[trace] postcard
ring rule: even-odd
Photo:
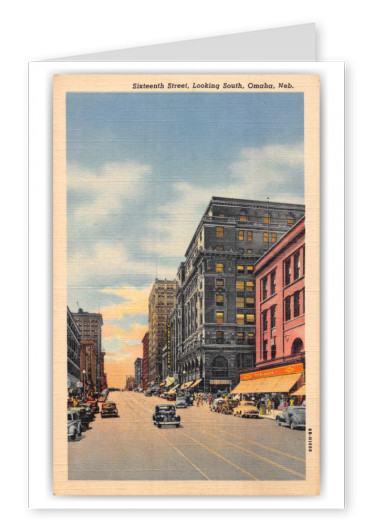
[[[53,480],[55,495],[193,495],[200,496],[319,495],[320,489],[320,79],[318,75],[129,74],[125,75],[56,75],[53,90],[54,267]]]

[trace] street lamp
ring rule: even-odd
[[[86,396],[85,381],[86,370],[84,368],[83,373],[83,398],[84,402],[86,400]]]

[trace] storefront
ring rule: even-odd
[[[213,396],[213,394],[217,394],[218,392],[223,393],[229,393],[233,384],[231,379],[213,379],[211,380],[210,381],[210,392]]]
[[[231,394],[264,395],[272,395],[279,394],[290,395],[303,385],[304,379],[304,366],[302,362],[297,364],[287,365],[259,371],[245,373],[240,375],[240,382],[231,392]]]

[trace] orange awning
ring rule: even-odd
[[[190,387],[191,388],[192,388],[199,384],[202,380],[203,379],[199,379],[195,381]]]
[[[254,393],[262,393],[281,392],[288,393],[300,378],[302,373],[297,373],[293,374],[283,375],[264,378],[257,378],[252,380],[242,381],[231,392],[231,394],[237,394],[241,393],[245,394]]]
[[[292,392],[292,396],[306,396],[306,387],[304,384],[303,386],[298,389],[298,390],[293,393]]]

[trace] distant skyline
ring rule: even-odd
[[[304,102],[302,93],[183,93],[175,94],[157,93],[67,93],[67,206],[68,304],[72,311],[77,311],[77,302],[86,311],[103,313],[103,345],[107,352],[106,368],[110,385],[125,385],[125,374],[133,374],[133,359],[142,356],[141,339],[147,330],[149,293],[158,269],[158,277],[173,279],[195,230],[212,196],[218,196],[297,203],[304,204]]]

